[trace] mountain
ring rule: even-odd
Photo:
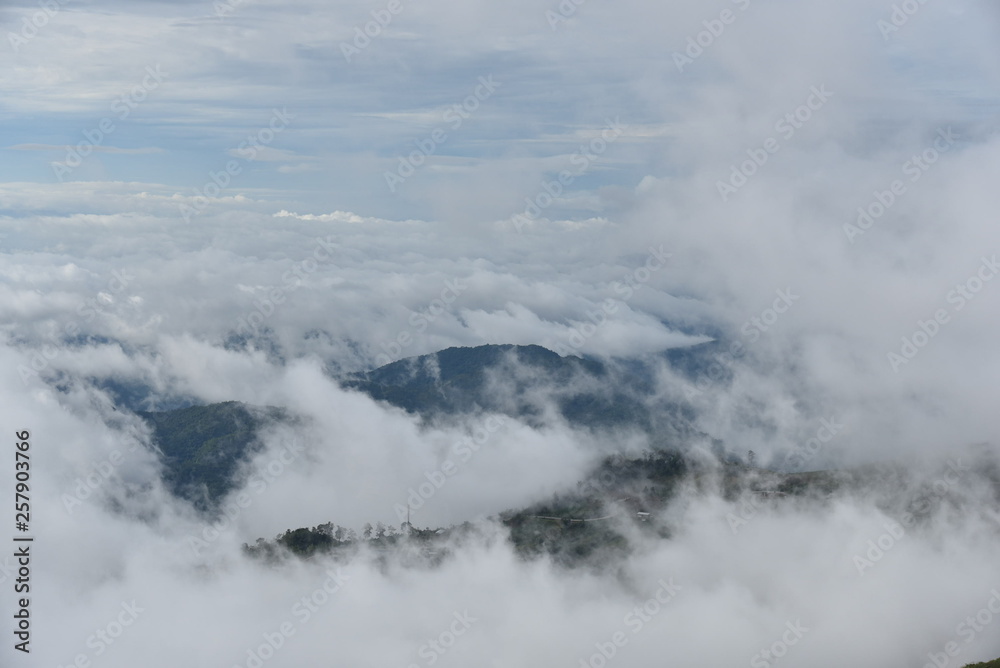
[[[431,421],[452,415],[485,412],[502,413],[536,426],[554,417],[564,420],[572,426],[598,430],[625,429],[638,430],[654,436],[657,444],[668,447],[695,434],[690,425],[693,414],[684,404],[657,399],[656,367],[648,362],[633,360],[602,360],[559,355],[540,346],[485,345],[471,348],[458,347],[394,362],[368,372],[352,374],[342,384]]]
[[[860,472],[823,472],[783,474],[730,462],[708,464],[677,452],[658,451],[639,457],[609,456],[574,488],[527,507],[504,511],[494,518],[506,527],[510,544],[523,559],[545,558],[567,568],[613,566],[633,550],[637,536],[664,539],[671,537],[663,521],[663,514],[682,486],[705,493],[719,492],[725,500],[752,499],[753,508],[794,502],[807,497],[820,501],[839,489],[868,486],[871,482],[869,474]],[[248,554],[278,562],[286,554],[307,558],[319,552],[347,556],[357,551],[363,542],[351,531],[330,523],[316,527],[291,529],[269,541],[262,538],[244,548]],[[435,564],[445,557],[453,538],[475,530],[470,524],[435,529],[401,526],[399,530],[379,524],[374,531],[365,530],[364,543],[386,555],[401,552],[395,548],[414,541],[422,547],[424,560]]]
[[[608,431],[639,431],[648,435],[654,448],[669,451],[678,450],[694,436],[704,436],[692,428],[693,413],[686,405],[658,398],[655,361],[603,360],[561,356],[540,346],[486,345],[450,348],[432,354],[400,360],[367,372],[353,374],[341,380],[343,386],[414,414],[429,422],[485,412],[502,413],[536,426],[552,420],[563,420],[572,427]],[[284,409],[255,407],[234,402],[153,411],[141,410],[136,412],[152,426],[155,444],[161,452],[166,482],[173,493],[194,503],[201,510],[211,509],[234,487],[239,466],[260,449],[257,430],[271,423],[293,419]],[[713,348],[708,344],[666,353],[661,360],[691,377],[704,373]],[[118,384],[113,389],[123,397],[144,397],[142,390]]]
[[[235,476],[241,463],[245,462],[263,446],[257,436],[259,430],[269,424],[290,419],[287,412],[279,408],[259,408],[232,401],[204,406],[196,406],[160,412],[141,412],[137,413],[152,426],[154,443],[160,451],[166,485],[176,496],[189,500],[202,510],[211,510],[236,484]]]

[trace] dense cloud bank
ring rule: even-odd
[[[289,406],[305,421],[264,433],[266,449],[253,458],[245,485],[228,497],[232,514],[212,522],[165,492],[144,425],[108,405],[95,391],[78,387],[61,394],[47,387],[17,388],[16,353],[5,351],[4,403],[31,432],[36,471],[34,566],[37,661],[66,666],[78,655],[110,665],[256,665],[250,651],[275,666],[335,658],[350,665],[462,665],[484,659],[498,666],[572,661],[601,665],[602,652],[623,665],[642,665],[669,655],[678,665],[765,661],[764,649],[794,665],[920,665],[955,641],[962,661],[989,658],[1000,650],[984,609],[998,606],[995,557],[1000,541],[995,448],[958,449],[932,461],[913,461],[828,496],[793,501],[749,495],[725,502],[711,464],[650,520],[662,527],[666,540],[622,526],[633,547],[628,557],[570,571],[542,560],[522,561],[487,517],[573,487],[609,445],[563,429],[533,430],[509,418],[492,418],[500,425],[412,518],[416,526],[437,526],[479,518],[480,529],[458,540],[443,563],[434,567],[406,557],[362,552],[346,562],[318,556],[304,563],[293,557],[277,565],[243,557],[239,545],[289,528],[333,521],[360,529],[362,522],[399,523],[394,510],[465,436],[487,429],[473,418],[450,428],[420,427],[416,418],[339,389],[314,362],[273,369],[268,391],[254,397]]]
[[[9,53],[0,80],[6,157],[0,172],[0,384],[4,429],[31,434],[33,651],[29,662],[4,645],[2,665],[186,666],[587,665],[957,665],[999,656],[998,501],[983,472],[995,471],[998,299],[997,9],[987,3],[739,2],[503,4],[154,3],[25,4],[0,8]],[[684,445],[702,453],[716,443],[741,457],[752,448],[760,464],[802,469],[898,465],[900,475],[807,502],[725,501],[718,486],[692,483],[656,518],[670,539],[635,534],[631,555],[596,572],[517,558],[490,517],[573,488],[608,452],[639,453],[647,443],[634,433],[596,435],[552,419],[541,427],[484,413],[433,425],[338,386],[346,374],[449,346],[538,344],[564,354],[639,361],[654,372],[656,400],[690,405],[704,440]],[[197,511],[167,493],[148,427],[110,389],[126,387],[145,410],[233,400],[289,409],[303,421],[263,432],[266,447],[244,471],[244,504],[216,535]],[[436,569],[366,551],[348,563],[291,560],[278,567],[244,557],[239,545],[301,525],[399,523],[398,507],[476,433],[488,433],[480,447],[412,517],[420,527],[476,522],[478,528]],[[701,381],[663,360],[698,345],[716,346]],[[5,592],[16,577],[11,556],[0,561]],[[13,498],[13,477],[4,472],[0,496]],[[4,594],[5,636],[15,603]]]

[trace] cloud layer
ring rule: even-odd
[[[32,432],[36,665],[176,666],[251,666],[263,643],[282,644],[262,665],[630,665],[924,665],[956,643],[952,666],[1000,656],[990,605],[997,593],[998,504],[975,472],[965,472],[921,523],[899,534],[900,508],[920,480],[932,488],[949,461],[996,457],[998,253],[997,9],[985,2],[696,2],[384,4],[231,1],[8,4],[0,10],[4,39],[0,143],[0,384],[6,429]],[[694,406],[699,429],[738,455],[752,448],[765,465],[798,453],[802,469],[904,461],[912,477],[869,494],[845,494],[803,505],[725,503],[714,488],[685,491],[657,521],[671,539],[633,538],[639,549],[609,572],[572,572],[515,558],[488,516],[572,487],[606,452],[637,447],[626,438],[601,440],[559,425],[534,430],[509,418],[413,518],[426,527],[477,520],[480,528],[439,568],[410,567],[368,553],[345,565],[317,560],[274,568],[242,557],[239,544],[299,526],[400,522],[396,508],[487,415],[434,427],[340,388],[333,378],[407,356],[484,343],[540,344],[567,354],[641,358],[658,369],[658,392]],[[300,428],[266,433],[267,449],[251,466],[267,484],[243,487],[252,502],[201,550],[189,538],[206,535],[205,519],[164,492],[144,424],[94,386],[106,378],[150,389],[150,407],[176,400],[286,406],[307,419]],[[719,342],[710,384],[693,385],[658,354],[712,340]],[[29,665],[5,647],[3,665]],[[11,476],[3,474],[0,493],[12,497]]]

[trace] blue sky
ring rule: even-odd
[[[453,345],[512,343],[563,346],[656,248],[674,255],[579,352],[589,354],[643,354],[703,340],[705,332],[734,337],[784,289],[803,299],[757,346],[760,374],[781,367],[788,376],[774,385],[776,417],[787,403],[841,402],[862,413],[868,391],[897,403],[901,414],[921,413],[885,356],[953,283],[995,247],[996,126],[1000,72],[997,10],[987,2],[925,3],[888,33],[879,24],[893,19],[893,3],[862,0],[805,4],[788,0],[573,3],[471,1],[457,5],[402,1],[388,22],[389,3],[247,0],[218,16],[213,2],[65,2],[50,16],[30,1],[1,9],[0,198],[9,333],[25,342],[52,330],[98,292],[111,271],[134,270],[143,285],[115,318],[93,322],[95,336],[155,348],[192,336],[219,347],[285,273],[309,256],[318,237],[339,239],[339,260],[320,266],[271,324],[271,344],[291,359],[314,354],[345,368],[370,367],[440,292],[445,281],[460,278],[471,286],[404,353],[421,354]],[[869,230],[846,229],[946,127],[958,133],[956,144]],[[942,384],[938,364],[983,374],[996,354],[972,318],[963,325],[978,344],[938,348],[939,363],[916,367],[931,394]],[[386,25],[348,61],[343,48],[381,12]],[[89,134],[101,145],[73,168],[53,166]],[[870,414],[871,442],[899,421]],[[385,175],[407,173],[390,188]],[[420,162],[409,175],[399,160]],[[550,26],[551,11],[568,15]],[[40,27],[21,35],[33,17]]]
[[[441,16],[439,11],[407,3],[388,28],[348,64],[339,47],[377,6],[323,5],[246,2],[224,18],[213,17],[213,5],[205,3],[68,4],[11,57],[14,79],[4,114],[3,140],[7,147],[27,144],[58,145],[79,141],[105,117],[117,117],[111,106],[142,81],[147,66],[160,67],[167,76],[144,98],[105,140],[105,147],[150,152],[94,154],[68,178],[80,180],[127,180],[198,188],[207,171],[225,163],[227,152],[265,124],[274,108],[290,110],[296,120],[233,187],[270,189],[318,205],[384,215],[410,216],[433,213],[420,192],[439,180],[422,173],[391,198],[382,174],[436,126],[451,127],[443,119],[446,110],[473,94],[479,77],[492,76],[500,85],[440,146],[430,170],[474,172],[499,164],[505,175],[572,152],[582,138],[623,112],[631,123],[659,122],[649,103],[639,100],[634,81],[614,74],[623,61],[578,50],[572,59],[558,45],[583,37],[569,24],[553,35],[541,11],[510,7],[501,14],[507,25],[491,26],[493,10],[482,10],[483,35],[472,35],[458,17],[417,38],[414,33]],[[578,187],[637,183],[648,146],[613,151]],[[6,180],[54,181],[51,161],[62,158],[57,150],[7,151],[2,172]],[[14,28],[33,5],[5,8],[5,24]]]
[[[0,400],[10,428],[36,431],[33,500],[49,543],[41,542],[38,665],[68,665],[97,627],[134,599],[149,612],[104,656],[102,667],[246,666],[247,648],[280,624],[291,602],[323,582],[322,563],[266,570],[241,558],[240,544],[298,526],[399,521],[394,508],[480,420],[432,426],[340,387],[334,376],[456,346],[537,344],[568,354],[644,363],[656,377],[657,401],[690,408],[697,434],[681,447],[720,444],[740,457],[752,448],[764,467],[802,449],[828,424],[844,425],[803,467],[841,467],[996,452],[1000,257],[1000,13],[994,0],[398,0],[244,0],[218,16],[215,1],[17,0],[0,4]],[[454,610],[482,609],[484,621],[438,665],[575,666],[622,627],[620,620],[674,574],[686,589],[654,622],[661,626],[623,649],[616,665],[743,666],[799,618],[812,629],[787,665],[918,666],[955,639],[955,623],[984,606],[996,575],[996,508],[964,478],[947,507],[861,578],[851,558],[886,533],[887,507],[924,495],[941,473],[935,464],[883,502],[844,497],[761,514],[736,534],[726,515],[744,511],[720,495],[694,493],[662,519],[672,538],[639,550],[607,579],[515,559],[498,540],[461,549],[439,569],[414,574],[359,562],[353,584],[267,666],[318,666],[332,654],[345,666],[408,666]],[[303,422],[264,435],[266,463],[294,436],[311,448],[201,556],[191,554],[184,537],[204,531],[203,521],[164,492],[147,428],[99,387],[109,379],[163,398],[285,406]],[[556,422],[539,429],[513,421],[413,519],[431,527],[529,505],[574,485],[608,451],[636,453],[650,443],[632,432],[602,438]],[[703,343],[716,336],[715,383],[699,389],[664,360],[664,351]],[[130,452],[116,476],[71,516],[61,499],[117,451]],[[374,16],[388,23],[349,63],[342,50]],[[962,663],[1000,655],[1000,636],[985,633],[961,654]],[[56,166],[89,134],[101,145],[77,165]]]
[[[42,10],[33,2],[6,4],[0,16],[5,35],[0,176],[5,181],[55,182],[52,162],[65,160],[65,150],[40,148],[79,142],[106,117],[116,121],[102,148],[64,178],[89,181],[129,181],[166,185],[187,193],[204,185],[209,172],[225,167],[229,152],[267,123],[274,109],[288,109],[295,119],[232,183],[232,191],[253,190],[283,206],[294,203],[311,211],[344,210],[385,217],[490,221],[514,215],[609,119],[620,118],[630,130],[573,182],[570,194],[550,213],[576,219],[613,212],[616,198],[598,196],[602,188],[634,189],[645,176],[661,178],[693,169],[697,145],[678,149],[687,122],[721,111],[726,92],[757,88],[742,116],[778,113],[799,95],[795,79],[819,79],[809,69],[820,65],[856,90],[840,86],[841,99],[851,97],[851,115],[861,123],[887,117],[906,124],[951,103],[950,117],[990,116],[997,107],[989,69],[976,39],[955,45],[959,31],[988,30],[988,11],[975,3],[927,6],[885,41],[876,24],[890,14],[891,4],[852,2],[800,12],[787,3],[685,3],[659,7],[640,2],[610,4],[589,0],[553,28],[545,12],[560,12],[558,2],[464,3],[458,7],[401,1],[398,13],[348,62],[342,49],[387,3],[272,2],[248,0],[218,14],[212,2],[64,2],[25,43],[12,44],[10,34],[22,34],[23,21]],[[385,174],[438,126],[449,134],[423,166],[394,193],[386,187]],[[682,73],[671,56],[726,9],[735,21]],[[444,119],[447,109],[473,95],[479,77],[491,77],[500,84],[454,131]],[[807,53],[793,51],[808,32],[801,22],[813,18],[829,23],[830,32]],[[147,67],[160,68],[164,81],[146,92],[140,89]],[[747,54],[741,47],[759,42],[765,34],[770,50]],[[143,98],[119,121],[123,97]],[[769,70],[790,85],[769,80]],[[863,66],[866,77],[852,77]]]

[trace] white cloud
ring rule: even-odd
[[[794,2],[584,3],[553,31],[545,14],[559,3],[404,4],[399,16],[349,64],[339,48],[384,5],[256,0],[218,18],[211,2],[67,4],[4,62],[0,88],[10,160],[0,184],[0,395],[13,429],[33,430],[38,534],[38,661],[65,666],[133,598],[146,611],[100,659],[107,666],[235,665],[325,579],[323,561],[272,569],[240,557],[239,543],[297,526],[395,520],[393,508],[473,423],[434,428],[338,388],[320,369],[367,369],[406,335],[400,356],[484,343],[569,344],[610,298],[622,302],[576,349],[592,355],[643,355],[716,337],[746,346],[727,366],[734,380],[692,396],[702,431],[740,453],[753,448],[764,462],[803,445],[827,418],[845,425],[812,461],[818,466],[916,461],[972,443],[994,443],[999,282],[985,282],[973,299],[948,299],[997,253],[997,8],[972,0],[926,5],[885,40],[878,27],[893,5],[850,0],[825,6]],[[810,630],[784,661],[791,665],[921,665],[956,636],[956,625],[985,605],[995,585],[996,500],[971,483],[860,578],[851,559],[881,535],[891,514],[871,497],[840,496],[819,505],[768,507],[735,535],[726,519],[737,507],[712,494],[686,493],[664,515],[672,539],[644,542],[613,577],[518,561],[497,537],[472,540],[440,569],[409,569],[363,557],[349,567],[352,581],[266,665],[422,665],[419,648],[465,609],[480,619],[439,665],[580,665],[619,629],[630,635],[617,664],[744,665],[798,619]],[[198,517],[163,491],[143,427],[86,384],[107,376],[144,383],[162,395],[289,406],[312,420],[296,434],[309,448],[203,555],[195,558],[184,538],[203,529]],[[536,500],[573,484],[608,444],[556,427],[538,431],[512,422],[418,513],[429,524],[459,522]],[[45,153],[78,143],[157,63],[169,76],[130,111],[90,172],[109,180],[55,183]],[[394,194],[383,179],[481,74],[504,82]],[[509,220],[553,184],[609,118],[620,117],[630,128],[518,233]],[[285,106],[296,116],[285,132],[215,196],[200,194],[239,143]],[[60,496],[116,450],[129,453],[117,476],[70,516]],[[623,618],[671,576],[685,589],[633,637]],[[681,72],[673,59],[725,8],[737,18]],[[941,308],[949,317],[911,360],[894,370],[889,360]],[[853,243],[843,228],[889,192],[895,179],[906,187]],[[627,299],[618,291],[660,245],[673,255]],[[914,162],[948,126],[961,138],[925,170]],[[996,633],[962,645],[961,664],[999,655]],[[261,346],[247,351],[230,337],[254,321]],[[737,176],[724,202],[718,186],[760,151],[744,185]],[[679,373],[659,369],[663,396],[682,396]],[[8,31],[39,6],[26,2],[3,11]],[[815,86],[833,92],[821,108],[799,111]],[[35,362],[50,385],[21,372]],[[274,433],[265,460],[290,435]],[[778,291],[798,296],[779,313]],[[181,205],[200,209],[187,223]]]

